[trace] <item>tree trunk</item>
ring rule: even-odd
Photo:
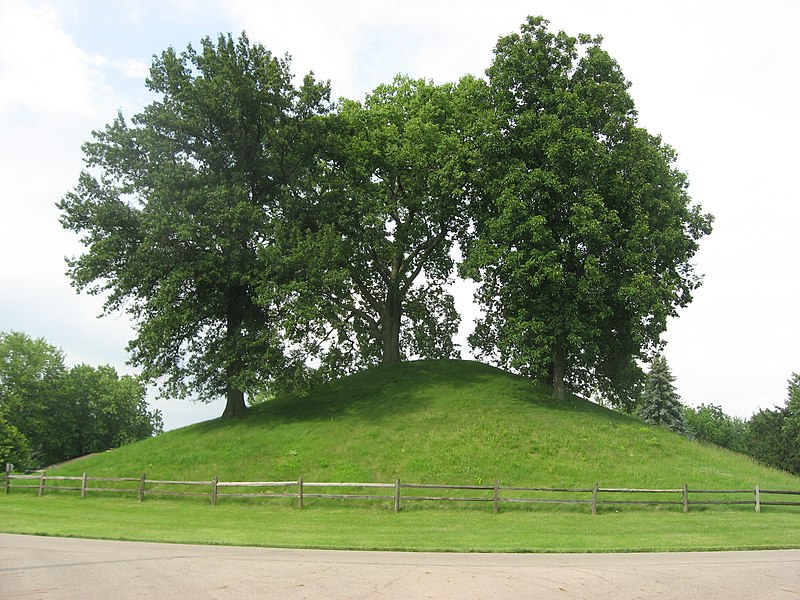
[[[222,416],[226,418],[234,418],[243,416],[246,412],[247,408],[245,403],[243,391],[236,389],[232,386],[229,385],[226,391],[226,406],[223,412]]]
[[[382,320],[382,338],[383,345],[382,360],[383,364],[400,362],[401,358],[400,349],[400,329],[402,314],[402,304],[397,295],[390,292],[387,296],[387,299],[384,316]]]
[[[245,365],[236,349],[236,342],[241,330],[242,318],[242,303],[243,291],[234,291],[228,295],[228,308],[226,338],[225,349],[235,357],[227,364],[225,372],[226,380],[226,406],[223,412],[222,416],[226,418],[234,418],[244,416],[247,410],[244,399],[244,392],[236,387],[232,382],[236,376],[240,375]]]
[[[402,316],[402,300],[398,281],[399,275],[399,259],[395,258],[393,262],[390,282],[387,290],[384,308],[384,313],[381,320],[383,349],[382,356],[382,364],[401,362],[400,348],[400,331]]]
[[[553,349],[553,395],[558,400],[564,400],[566,392],[564,379],[565,377],[565,354],[563,346],[559,343],[556,343]]]

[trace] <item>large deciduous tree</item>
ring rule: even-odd
[[[280,239],[294,236],[286,216],[297,202],[302,204],[315,157],[318,117],[327,110],[329,87],[307,76],[298,90],[292,83],[288,60],[277,58],[260,45],[252,45],[244,34],[235,41],[230,35],[204,39],[198,51],[190,46],[180,54],[170,48],[154,59],[146,87],[160,97],[128,123],[121,115],[83,147],[88,169],[81,174],[78,186],[61,201],[63,226],[82,235],[86,253],[69,261],[69,273],[77,289],[105,295],[104,313],[125,310],[135,322],[136,336],[129,344],[132,364],[141,366],[144,379],[160,383],[163,394],[207,400],[223,395],[228,399],[223,415],[236,417],[245,411],[244,391],[260,391],[287,368],[286,309],[291,303],[296,262],[275,251]]]
[[[452,338],[460,321],[447,287],[453,272],[452,250],[456,233],[465,227],[468,193],[464,151],[464,120],[469,107],[465,99],[471,82],[466,79],[460,86],[435,84],[399,76],[390,84],[378,86],[363,102],[344,100],[334,120],[327,192],[319,208],[321,217],[338,235],[340,263],[345,276],[344,285],[330,292],[340,328],[339,351],[349,342],[361,362],[395,362],[410,355],[438,358],[451,357],[455,351]]]
[[[601,38],[551,33],[542,18],[529,18],[519,32],[499,39],[488,75],[491,111],[485,135],[476,140],[484,161],[474,178],[481,191],[481,203],[475,203],[475,231],[466,241],[467,255],[462,271],[480,282],[478,297],[486,312],[470,341],[482,354],[497,355],[500,363],[553,384],[556,397],[568,391],[605,394],[611,402],[630,409],[641,372],[636,359],[646,359],[659,349],[667,319],[688,303],[700,280],[691,263],[701,237],[710,232],[711,217],[690,202],[686,177],[674,168],[675,152],[636,124],[636,114],[621,67],[601,48]]]

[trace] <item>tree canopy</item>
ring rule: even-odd
[[[787,397],[784,405],[769,409],[763,409],[754,414],[750,420],[747,438],[747,452],[755,458],[769,465],[795,474],[800,475],[800,374],[794,372],[787,383]]]
[[[725,414],[721,406],[710,404],[702,404],[696,408],[684,407],[684,415],[689,435],[695,439],[708,442],[739,452],[747,452],[746,439],[749,426],[749,422],[743,419]]]
[[[119,446],[154,435],[163,429],[159,411],[150,411],[147,405],[145,387],[137,378],[121,376],[110,366],[94,367],[82,364],[66,368],[62,350],[41,339],[33,339],[21,332],[0,333],[0,454],[0,458],[22,467],[39,467]]]
[[[12,464],[24,467],[25,466],[31,464],[32,456],[30,445],[26,437],[13,425],[11,425],[0,413],[0,465]]]
[[[259,395],[315,371],[322,378],[381,361],[458,356],[453,339],[460,320],[450,291],[459,244],[464,258],[459,271],[480,283],[478,298],[485,312],[469,342],[481,355],[554,386],[555,394],[600,392],[618,406],[631,408],[642,373],[639,363],[659,351],[667,319],[688,303],[700,280],[691,263],[700,239],[711,231],[711,218],[688,198],[686,176],[674,168],[675,151],[636,124],[636,111],[621,69],[594,37],[551,33],[543,18],[529,18],[519,33],[500,38],[485,81],[469,76],[446,86],[402,76],[376,88],[361,101],[344,99],[332,106],[328,86],[309,75],[295,88],[288,62],[247,39],[222,35],[178,54],[172,47],[154,59],[146,86],[159,97],[129,122],[121,115],[83,147],[87,166],[74,190],[60,202],[63,226],[81,235],[87,252],[69,261],[69,273],[76,288],[105,296],[105,313],[123,309],[132,316],[137,333],[129,345],[132,364],[142,367],[143,380],[158,383],[165,396],[227,397],[225,416],[244,414],[244,394]]]
[[[636,112],[620,67],[601,46],[601,38],[550,33],[545,19],[529,18],[519,33],[500,38],[488,73],[491,114],[486,132],[478,141],[483,167],[476,175],[482,198],[473,211],[475,235],[466,241],[467,257],[462,271],[480,282],[478,299],[486,311],[470,341],[484,356],[499,353],[499,362],[554,385],[557,397],[568,391],[588,393],[600,391],[616,404],[631,408],[641,371],[636,362],[659,349],[667,318],[691,301],[691,292],[701,283],[690,262],[698,248],[698,240],[711,231],[711,218],[689,200],[686,176],[674,169],[675,151],[636,124]]]
[[[204,401],[224,394],[227,398],[225,414],[233,417],[245,411],[244,391],[257,391],[282,375],[291,359],[291,342],[287,337],[293,282],[298,277],[292,255],[277,251],[293,204],[304,200],[308,174],[315,163],[315,118],[327,110],[328,87],[307,76],[298,90],[293,86],[288,59],[279,59],[243,35],[236,41],[230,35],[202,41],[199,52],[190,47],[179,55],[171,47],[154,60],[146,87],[161,96],[128,124],[121,115],[83,147],[88,169],[82,173],[77,187],[60,204],[63,226],[83,235],[86,253],[70,261],[70,274],[77,289],[106,294],[105,311],[124,310],[133,317],[137,336],[130,343],[131,363],[141,367],[144,379],[160,382],[164,394],[182,397],[191,394]]]
[[[454,356],[453,338],[459,322],[452,295],[446,290],[454,269],[452,251],[455,237],[467,224],[468,185],[463,146],[463,123],[469,117],[459,86],[443,85],[398,76],[392,83],[377,87],[362,103],[345,99],[332,119],[334,131],[329,148],[331,161],[325,185],[327,191],[318,210],[319,217],[337,233],[345,280],[343,286],[329,296],[339,310],[340,341],[355,343],[355,353],[362,362],[394,362],[410,356],[441,358]]]

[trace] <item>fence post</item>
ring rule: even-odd
[[[755,511],[758,513],[762,512],[761,511],[761,507],[760,488],[759,484],[755,484]]]
[[[81,485],[81,499],[84,499],[86,495],[87,487],[87,473],[83,472],[82,476]]]
[[[301,509],[303,508],[303,476],[301,475],[298,480],[298,508]]]
[[[218,488],[219,477],[216,475],[212,481],[211,502],[212,506],[216,506],[217,502],[217,498]]]
[[[13,464],[9,463],[6,463],[5,474],[5,493],[8,494],[10,493],[10,487],[11,475],[13,471]]]
[[[394,510],[395,514],[400,511],[400,503],[401,497],[400,499],[401,490],[400,479],[396,477],[395,487]]]
[[[499,481],[495,478],[494,484],[493,507],[493,512],[496,513],[498,512],[499,502]]]
[[[688,513],[689,509],[688,488],[688,484],[684,483],[683,486],[683,511],[684,513]]]
[[[592,515],[597,515],[597,502],[598,490],[599,486],[598,483],[594,483],[592,491]]]
[[[46,477],[46,471],[42,471],[40,475],[40,479],[38,491],[38,497],[42,497],[44,493]]]
[[[140,479],[140,481],[138,493],[138,498],[139,502],[142,502],[144,498],[146,478],[146,474],[143,473]]]

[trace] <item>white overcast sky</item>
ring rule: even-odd
[[[631,83],[641,125],[678,149],[680,169],[689,173],[692,198],[716,217],[714,233],[703,241],[696,263],[705,280],[691,305],[669,324],[667,354],[681,398],[688,404],[713,403],[732,415],[748,418],[756,410],[784,404],[789,375],[800,370],[800,195],[798,185],[800,130],[800,55],[797,44],[800,4],[797,0],[718,1],[702,0],[641,1],[593,0],[459,1],[173,0],[0,0],[0,331],[20,330],[63,348],[69,363],[110,364],[127,373],[125,345],[133,333],[124,315],[98,319],[100,300],[75,293],[66,277],[64,257],[82,252],[76,236],[61,229],[55,204],[75,184],[82,165],[81,144],[122,110],[128,118],[150,101],[143,84],[152,56],[171,46],[180,50],[206,36],[244,31],[276,54],[290,53],[297,76],[313,69],[319,79],[331,79],[334,95],[357,99],[398,73],[446,82],[468,73],[483,75],[498,37],[516,31],[528,14],[540,14],[570,34],[599,34]],[[222,407],[169,400],[153,403],[163,412],[167,429],[218,416]],[[472,326],[469,291],[461,291],[459,301],[466,314],[465,334]]]

